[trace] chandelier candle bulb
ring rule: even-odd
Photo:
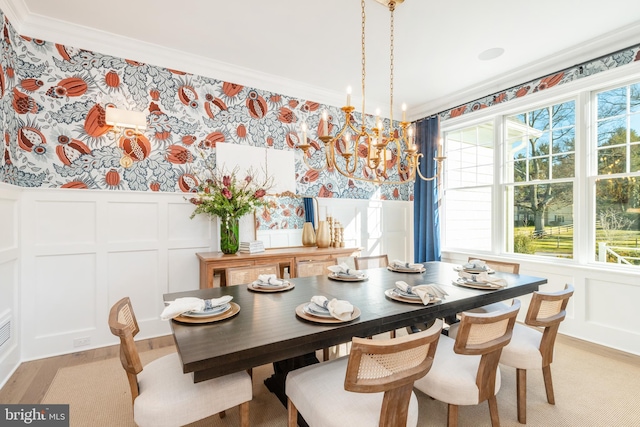
[[[351,106],[351,96],[352,90],[351,86],[348,86],[347,89],[347,101],[346,105],[349,106]]]
[[[322,129],[323,135],[321,136],[328,136],[328,115],[326,110],[323,110],[322,115],[323,124],[322,125]]]
[[[406,103],[403,103],[402,106],[402,122],[406,122],[406,110],[407,108]]]
[[[306,144],[307,140],[306,135],[307,126],[305,122],[303,122],[302,125],[302,144]]]

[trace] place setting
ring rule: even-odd
[[[166,306],[160,316],[162,320],[167,320],[172,319],[179,322],[186,323],[209,323],[223,320],[235,316],[240,310],[240,306],[232,301],[233,296],[224,296],[219,298],[207,299],[192,297],[177,298],[173,301],[165,302]]]
[[[404,261],[398,260],[394,260],[389,264],[387,268],[391,271],[405,273],[422,273],[426,271],[426,269],[423,264],[417,263],[411,263]]]
[[[330,300],[324,296],[313,296],[310,301],[298,305],[295,310],[297,316],[305,320],[317,323],[324,323],[331,324],[348,322],[357,319],[361,314],[360,310],[347,301],[334,298]]]
[[[385,290],[385,295],[389,298],[401,302],[426,305],[441,302],[448,294],[437,285],[435,284],[424,284],[412,286],[403,281],[397,281],[394,288]]]
[[[282,292],[290,290],[296,286],[293,283],[282,279],[278,279],[275,274],[263,274],[258,276],[258,279],[251,283],[247,285],[247,289],[251,291],[258,292]]]
[[[507,286],[506,280],[493,276],[489,276],[490,273],[486,272],[474,273],[470,273],[463,271],[458,271],[459,277],[452,282],[459,286],[477,289],[490,290],[502,289]]]
[[[332,272],[328,276],[329,279],[341,281],[355,282],[368,280],[368,275],[363,271],[350,268],[346,263],[342,263],[326,267]]]
[[[483,273],[493,274],[495,271],[487,266],[485,261],[480,260],[476,259],[473,259],[464,264],[454,267],[454,270],[459,272],[461,271],[474,274]]]

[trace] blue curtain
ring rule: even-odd
[[[440,244],[440,232],[438,186],[437,180],[424,181],[418,176],[415,181],[414,190],[414,262],[440,261],[441,257]],[[422,119],[416,123],[416,144],[420,152],[425,155],[421,158],[420,171],[426,177],[431,177],[435,175],[437,162],[432,158],[436,157],[439,134],[439,116]]]
[[[308,197],[304,197],[303,199],[305,215],[305,222],[311,222],[313,225],[314,230],[315,228],[315,219],[313,198]]]

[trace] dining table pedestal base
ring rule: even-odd
[[[288,372],[313,364],[320,363],[315,353],[315,352],[296,357],[279,361],[273,363],[274,374],[263,381],[268,390],[275,394],[284,406],[287,409],[287,400],[285,384]],[[307,424],[302,417],[301,414],[298,414],[298,426],[303,427],[307,427]]]

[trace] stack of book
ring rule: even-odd
[[[242,253],[256,253],[263,252],[265,251],[264,244],[262,241],[251,241],[247,242],[241,242],[240,244],[239,251]]]

